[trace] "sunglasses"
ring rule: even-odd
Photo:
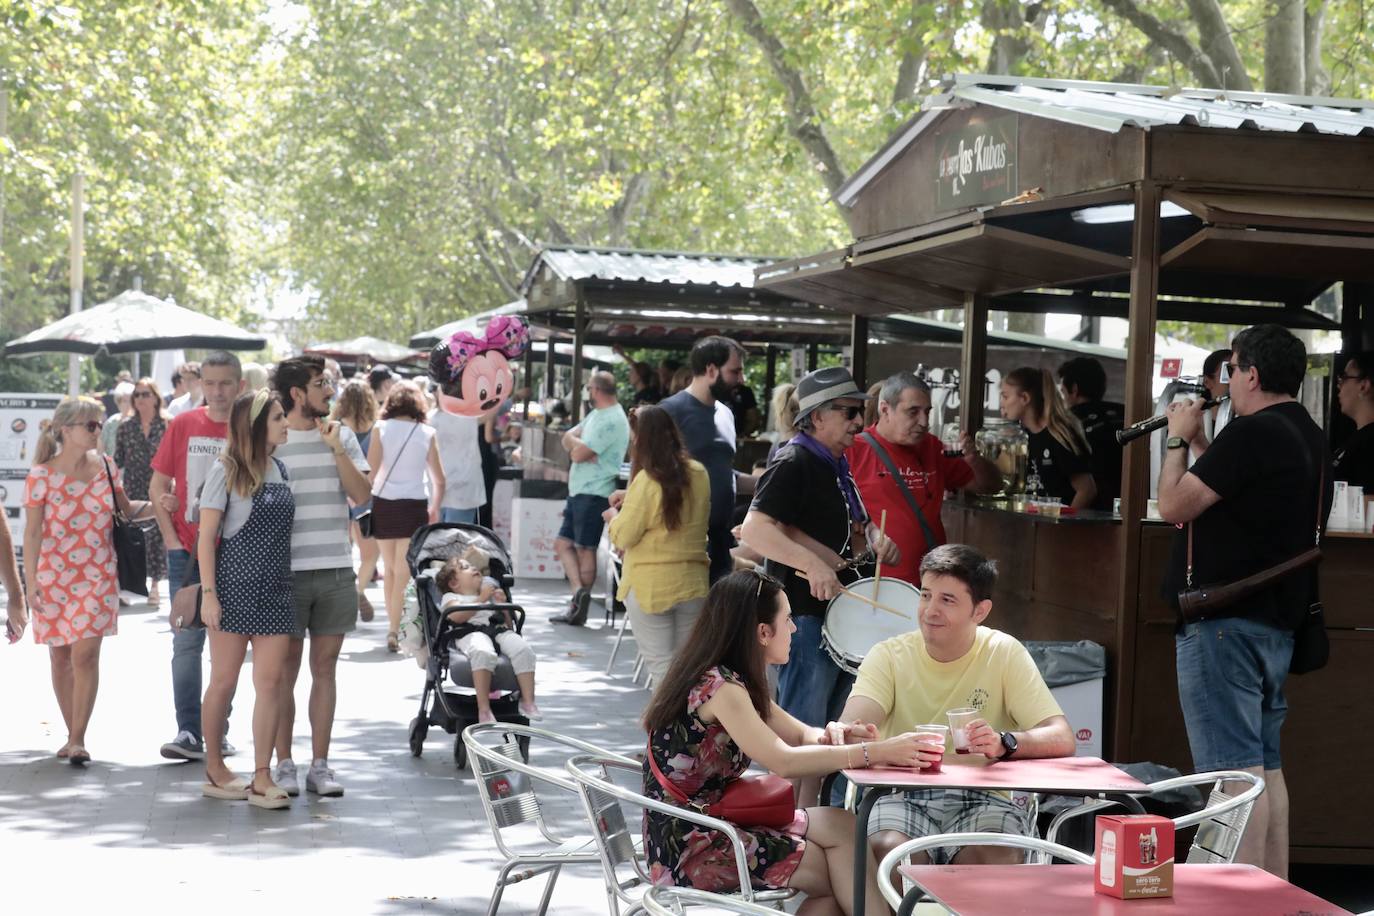
[[[100,431],[103,425],[100,421],[92,420],[81,423],[68,424],[69,428],[84,428],[89,432],[94,434]]]
[[[854,405],[833,405],[829,408],[833,411],[844,414],[847,420],[852,420],[859,416],[863,413],[863,407]]]
[[[143,390],[145,391],[136,391],[133,395],[134,399],[150,398],[154,397],[153,393],[150,391]]]

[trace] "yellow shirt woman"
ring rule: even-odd
[[[663,487],[646,472],[637,473],[631,483],[619,512],[610,523],[609,536],[613,544],[624,551],[624,563],[617,596],[622,602],[633,589],[636,601],[645,613],[662,613],[680,602],[705,596],[709,588],[709,562],[707,554],[707,529],[710,507],[710,484],[706,471],[698,461],[688,459],[687,463],[689,484],[684,500],[679,528],[669,531],[663,519]]]

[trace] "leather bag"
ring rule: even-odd
[[[169,622],[174,632],[185,629],[196,629],[205,628],[201,617],[202,591],[199,581],[179,588],[172,597]],[[188,579],[195,575],[197,559],[193,553],[186,577]]]
[[[656,764],[651,747],[647,749],[647,758],[652,772],[664,791],[682,806],[741,827],[762,827],[780,829],[793,823],[796,813],[792,782],[775,775],[767,774],[739,777],[728,784],[719,801],[706,805],[692,802],[684,792],[664,776]]]
[[[104,458],[104,466],[110,486],[113,506],[112,533],[112,547],[116,558],[118,586],[120,590],[144,596],[149,595],[146,546],[143,530],[127,518],[119,508],[109,458]]]

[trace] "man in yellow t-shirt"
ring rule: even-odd
[[[953,736],[947,745],[944,766],[984,764],[986,760],[1072,756],[1076,748],[1070,726],[1024,646],[1012,636],[981,625],[991,612],[996,566],[971,546],[949,544],[927,553],[920,566],[919,631],[882,641],[864,658],[841,721],[875,724],[883,737],[915,730],[922,724],[945,724],[948,710],[972,707],[980,713],[966,728],[970,755],[955,755]],[[875,806],[867,829],[877,860],[909,838],[948,832],[1034,833],[1028,814],[1000,792],[923,789],[882,797]],[[912,857],[920,864],[1020,863],[1022,852],[1000,846],[936,849],[928,861],[922,853]]]

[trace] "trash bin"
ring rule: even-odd
[[[1091,641],[1028,641],[1025,645],[1075,733],[1077,756],[1103,757],[1102,725],[1106,655],[1104,646]]]

